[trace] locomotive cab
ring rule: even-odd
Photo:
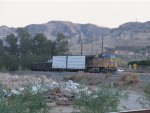
[[[93,56],[87,57],[87,64],[86,68],[87,66],[87,71],[90,72],[112,72],[110,73],[116,72],[118,67],[117,64],[114,59],[115,59],[114,55],[112,58],[112,55],[105,54],[101,54],[103,55]]]

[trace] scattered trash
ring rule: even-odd
[[[56,81],[53,81],[52,84],[51,82],[49,86],[51,87],[49,87],[51,91],[52,90],[56,89],[60,86],[59,85]]]
[[[14,94],[19,95],[20,93],[20,92],[15,90],[11,90],[11,93]]]
[[[80,87],[82,86],[78,83],[71,81],[73,80],[63,81],[56,81],[45,76],[38,77],[36,76],[24,76],[12,75],[5,73],[1,74],[0,72],[0,79],[1,83],[5,85],[7,90],[8,88],[10,91],[10,92],[4,89],[3,89],[7,96],[11,96],[13,94],[18,95],[22,94],[25,88],[25,87],[30,86],[31,90],[32,93],[35,94],[39,91],[46,94],[45,99],[46,97],[49,102],[56,102],[56,104],[61,105],[72,105],[73,103],[74,98],[78,95],[80,91],[85,91],[87,95],[89,95],[93,92],[89,91],[88,92],[88,87]]]

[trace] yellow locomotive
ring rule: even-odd
[[[103,55],[95,56],[91,56],[87,57],[87,61],[86,70],[89,72],[116,72],[118,68],[118,66],[116,62],[115,61],[116,56],[111,54],[101,54]]]

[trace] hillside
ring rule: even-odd
[[[70,46],[73,45],[72,48],[73,49],[77,51],[79,51],[79,49],[80,39],[85,44],[84,48],[86,52],[88,50],[91,45],[92,42],[97,50],[97,53],[100,49],[101,41],[102,34],[104,37],[104,43],[105,47],[107,47],[111,48],[117,46],[137,46],[135,47],[150,45],[150,21],[142,23],[140,22],[131,22],[125,23],[116,28],[112,28],[100,27],[96,25],[90,24],[81,24],[64,21],[51,21],[43,24],[32,24],[24,27],[24,29],[25,29],[33,36],[38,33],[44,33],[48,39],[55,40],[58,33],[61,32],[65,34],[68,38],[68,39]],[[12,33],[13,33],[16,35],[17,35],[16,28],[10,28],[6,26],[0,26],[0,39],[3,39],[8,35]]]
[[[68,38],[70,42],[77,43],[79,42],[80,38],[80,37],[88,42],[90,40],[94,40],[92,41],[99,39],[99,37],[100,35],[109,33],[110,29],[109,28],[99,27],[95,25],[91,24],[77,24],[69,22],[63,21],[51,21],[45,24],[39,24],[41,25],[35,24],[29,25],[24,28],[30,33],[30,34],[35,35],[35,34],[41,32],[39,33],[43,33],[47,36],[46,37],[52,40],[55,40],[58,33],[61,32],[65,34]]]

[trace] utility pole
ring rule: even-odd
[[[103,34],[102,36],[102,55],[103,53]]]
[[[81,38],[81,34],[80,33],[79,40],[81,44],[80,53],[81,51],[81,57],[83,53],[83,43]]]
[[[83,47],[83,43],[81,41],[81,57],[82,55]]]
[[[93,42],[92,44],[92,56],[93,54]]]
[[[67,37],[67,55],[69,55],[69,42]]]

